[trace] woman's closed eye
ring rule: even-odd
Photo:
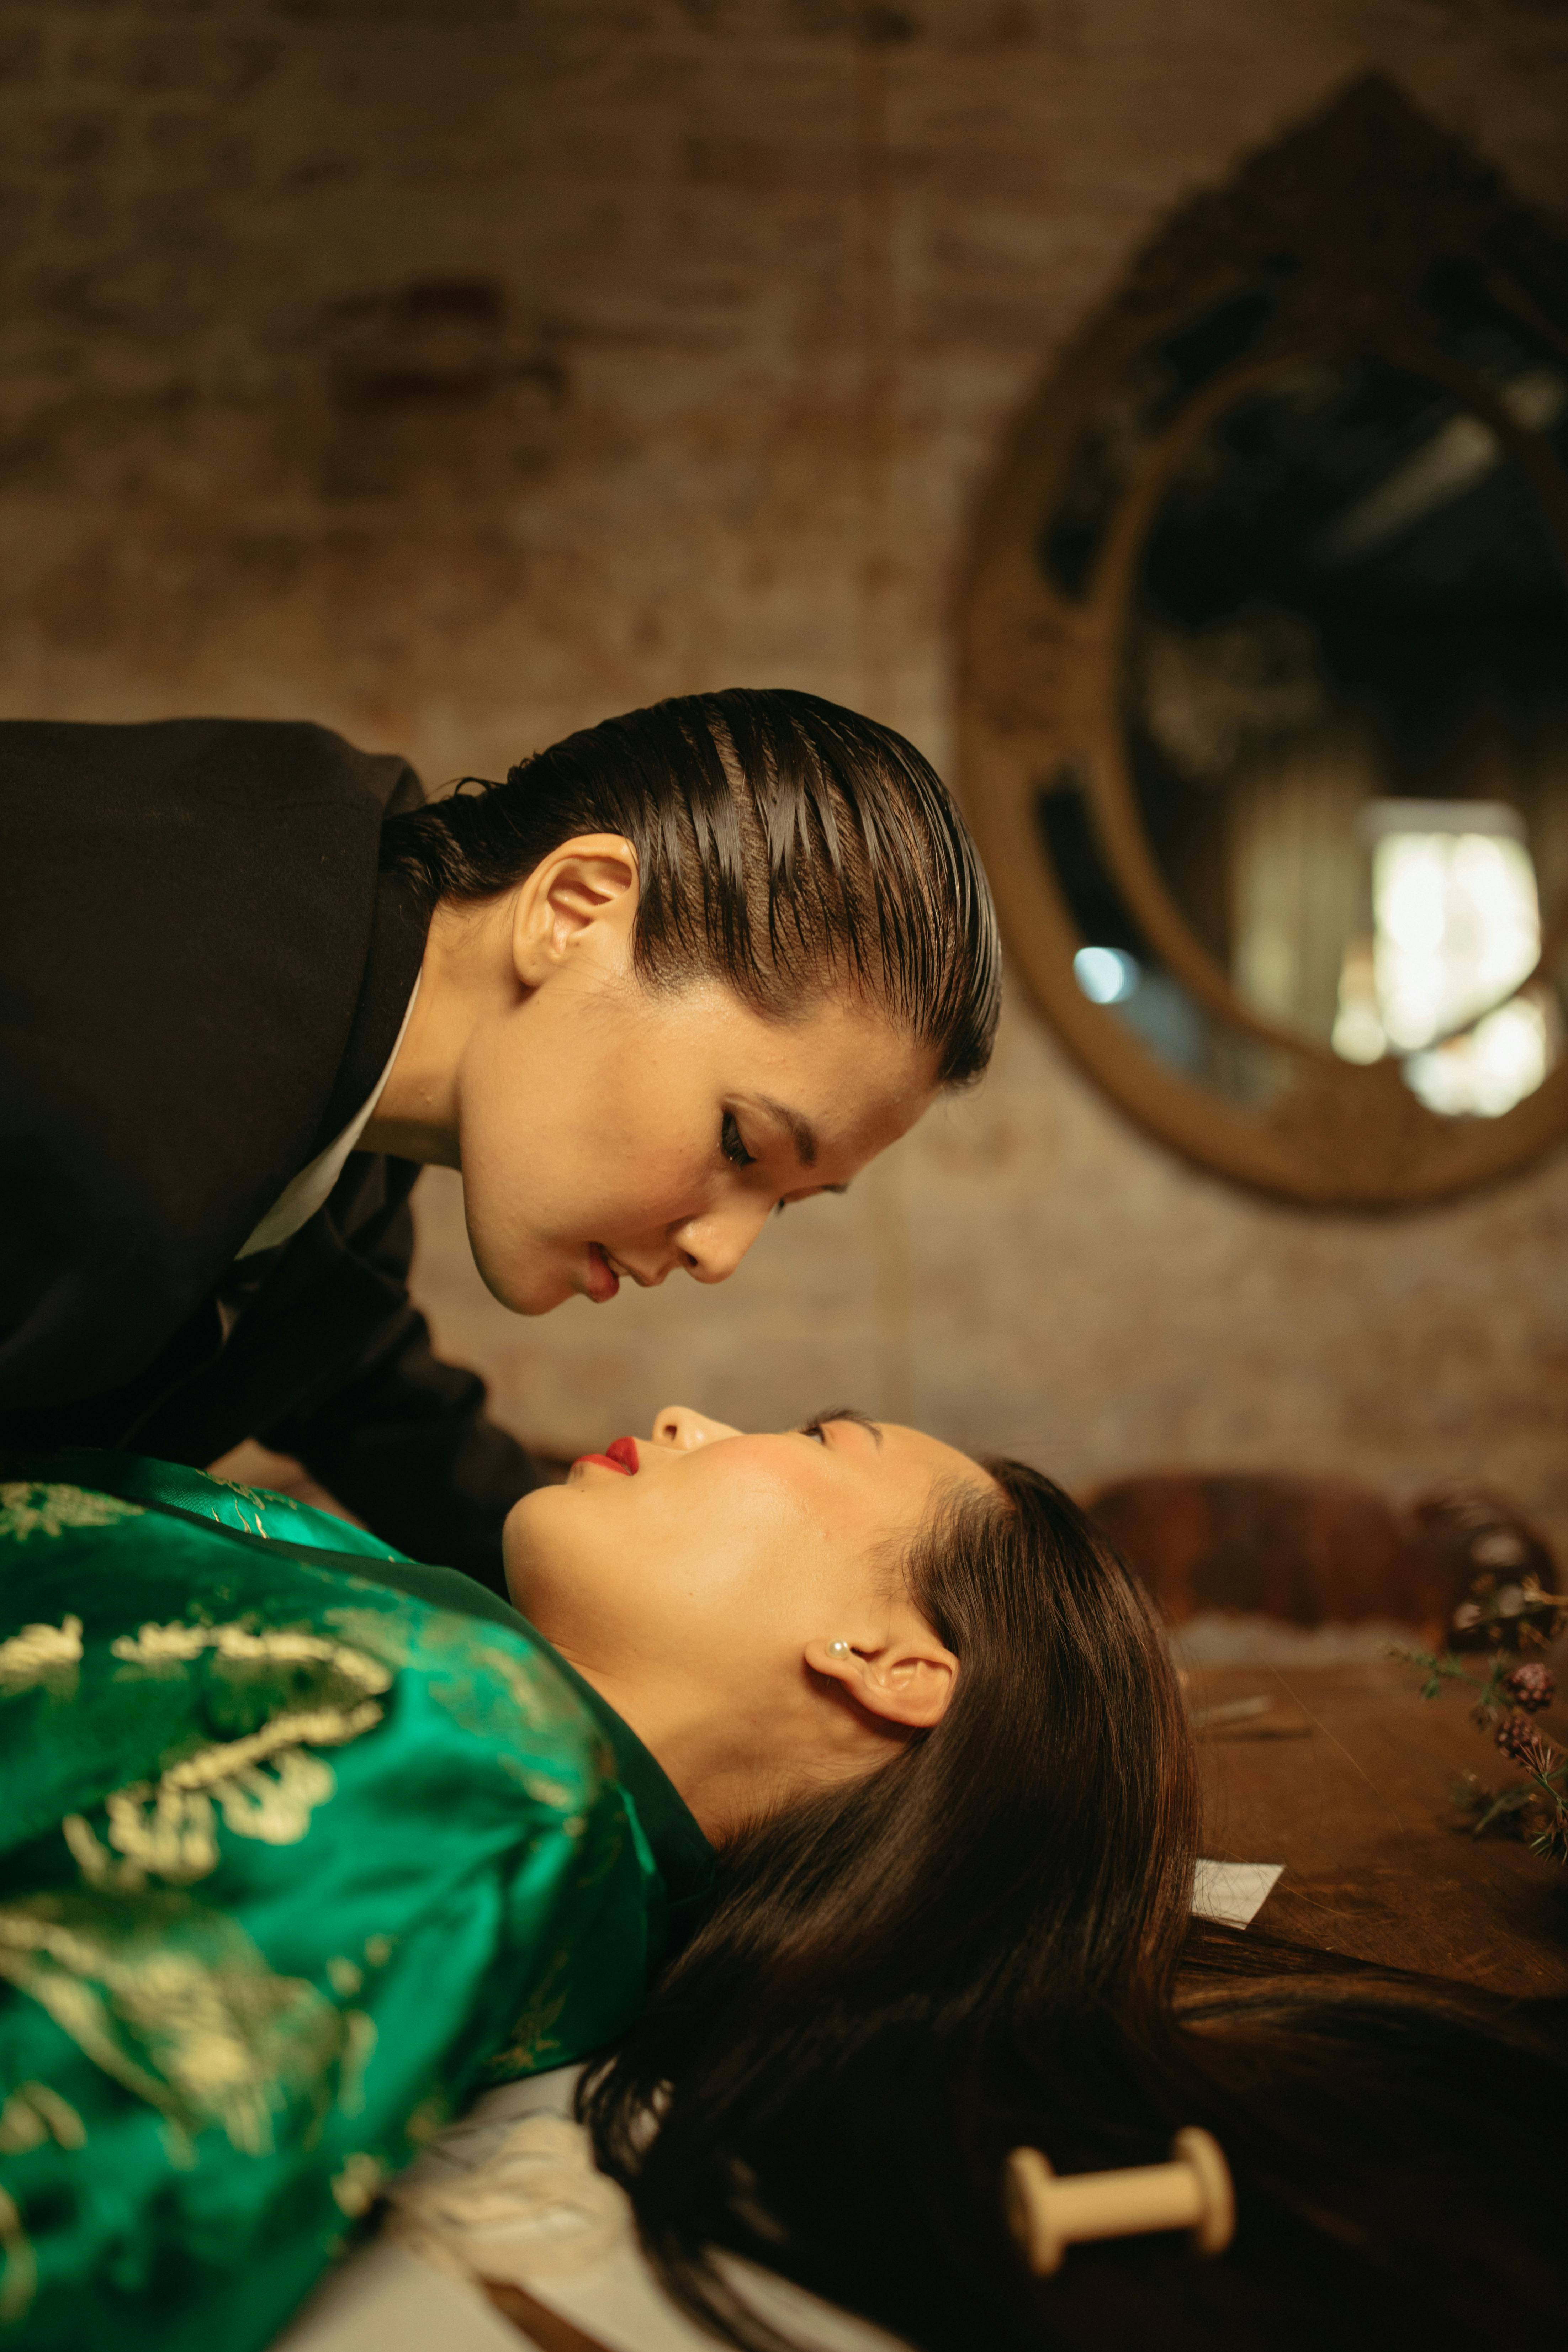
[[[755,1156],[747,1150],[737,1121],[732,1112],[726,1112],[722,1115],[721,1135],[721,1148],[722,1156],[733,1165],[744,1168],[755,1163]]]
[[[797,1428],[796,1433],[806,1436],[832,1450],[838,1441],[828,1441],[826,1428],[837,1423],[852,1423],[868,1433],[879,1450],[882,1441],[880,1430],[873,1419],[860,1409],[851,1406],[841,1406],[816,1414]]]

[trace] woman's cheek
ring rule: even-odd
[[[752,1563],[760,1565],[763,1555],[787,1562],[795,1546],[813,1538],[816,1523],[825,1517],[824,1496],[812,1491],[816,1483],[808,1474],[817,1466],[805,1453],[805,1441],[792,1437],[761,1437],[734,1439],[713,1450],[713,1462],[722,1465],[724,1475],[716,1508],[730,1534],[730,1550],[735,1551],[735,1529],[745,1528],[744,1553]],[[781,1446],[800,1452],[800,1461],[780,1457]]]
[[[721,1179],[716,1146],[706,1151],[689,1139],[672,1134],[668,1126],[655,1125],[647,1134],[636,1132],[610,1139],[595,1168],[582,1171],[581,1194],[592,1193],[640,1224],[661,1226],[701,1213],[712,1202]]]

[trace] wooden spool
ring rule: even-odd
[[[1040,2276],[1057,2273],[1069,2243],[1179,2229],[1188,2230],[1199,2252],[1217,2254],[1230,2242],[1235,2228],[1234,2191],[1224,2155],[1210,2134],[1191,2126],[1176,2134],[1170,2163],[1058,2178],[1039,2150],[1025,2147],[1011,2152],[1005,2171],[1008,2221],[1031,2269]]]

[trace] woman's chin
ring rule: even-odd
[[[488,1290],[510,1312],[529,1318],[549,1313],[582,1290],[583,1284],[566,1251],[497,1240],[466,1195],[465,1205],[468,1237],[474,1262]]]
[[[509,1312],[524,1317],[537,1317],[553,1310],[577,1293],[579,1286],[565,1275],[550,1268],[512,1261],[497,1265],[475,1249],[475,1260],[488,1290]]]

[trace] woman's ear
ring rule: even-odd
[[[804,1656],[811,1670],[838,1682],[861,1708],[882,1720],[910,1728],[929,1729],[942,1719],[952,1699],[960,1663],[925,1626],[902,1628],[882,1646],[857,1647],[840,1638],[808,1643]]]
[[[589,945],[604,950],[611,963],[628,964],[638,900],[638,868],[634,846],[623,836],[602,835],[574,837],[561,845],[529,875],[515,893],[511,928],[512,959],[517,979],[525,988],[535,989]]]

